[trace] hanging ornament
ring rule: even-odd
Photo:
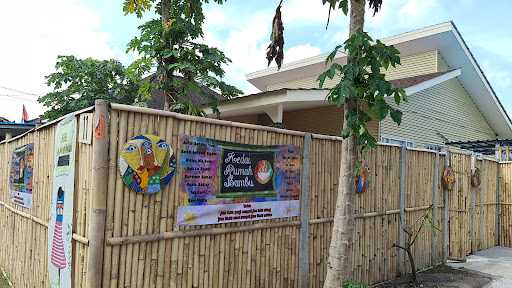
[[[471,178],[471,183],[472,187],[479,187],[481,183],[481,179],[480,170],[479,168],[475,168],[472,173]]]
[[[448,191],[452,191],[454,187],[455,181],[455,173],[450,165],[444,170],[442,178],[442,184],[443,188],[447,189]]]
[[[362,166],[359,170],[359,173],[356,174],[355,177],[354,181],[356,193],[363,193],[367,191],[369,183],[368,178],[369,173],[369,169],[368,165],[366,161],[364,161]]]

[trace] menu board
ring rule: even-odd
[[[301,157],[299,147],[292,145],[281,145],[271,146],[251,145],[227,142],[195,136],[182,135],[180,139],[179,176],[180,204],[177,221],[179,225],[200,225],[279,218],[298,216],[299,212],[300,179],[301,169]]]

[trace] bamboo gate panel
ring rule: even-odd
[[[0,227],[0,248],[0,266],[8,272],[15,287],[48,287],[48,262],[47,255],[48,243],[47,230],[50,217],[53,171],[53,154],[55,125],[48,125],[17,138],[3,142],[0,146],[0,157],[1,161],[0,170]],[[72,274],[72,282],[75,287],[85,287],[86,265],[88,248],[87,235],[88,194],[90,190],[91,150],[91,145],[78,143],[76,150],[76,158],[73,235],[72,248],[73,267]],[[11,156],[14,149],[28,143],[34,143],[33,178],[33,205],[31,209],[16,205],[11,202],[8,184]]]

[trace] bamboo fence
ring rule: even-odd
[[[77,143],[73,254],[73,282],[75,287],[322,287],[324,279],[337,193],[341,154],[341,138],[182,115],[161,111],[112,103],[106,114],[108,121],[104,140],[94,136],[91,144]],[[391,279],[409,271],[407,257],[391,246],[405,240],[400,228],[407,224],[418,229],[417,219],[429,211],[438,229],[423,229],[413,251],[418,270],[445,262],[447,257],[460,259],[473,252],[498,245],[512,246],[509,217],[512,201],[512,164],[477,158],[465,153],[439,153],[390,145],[380,145],[362,156],[369,170],[369,190],[355,196],[355,228],[352,255],[354,280],[366,283],[375,283]],[[179,160],[179,135],[185,134],[241,143],[264,145],[293,144],[303,148],[303,171],[310,171],[303,178],[301,217],[192,227],[178,227],[175,222],[179,199],[177,175],[173,181],[159,193],[153,196],[137,194],[127,189],[119,174],[117,165],[118,153],[127,139],[139,134],[157,134],[172,146]],[[0,217],[0,241],[0,266],[9,272],[16,287],[47,287],[47,226],[51,199],[54,125],[49,124],[19,138],[0,143],[1,166]],[[10,203],[7,183],[10,157],[15,147],[34,142],[34,207],[28,210]],[[457,178],[455,189],[451,192],[442,189],[440,180],[446,161],[454,168]],[[470,186],[471,167],[480,167],[482,183],[477,189]],[[96,103],[95,120],[106,104]]]
[[[8,272],[15,287],[48,287],[48,271],[47,267],[48,241],[47,233],[50,216],[53,172],[54,142],[55,125],[50,124],[39,128],[20,137],[5,141],[0,146],[1,163],[0,170],[1,183],[0,188],[0,244],[0,266]],[[72,256],[73,260],[72,281],[75,287],[85,287],[85,279],[87,271],[88,245],[87,233],[89,204],[88,199],[91,189],[91,183],[92,145],[77,143],[76,152],[76,162],[81,164],[76,165],[75,178],[73,238],[72,243]],[[34,142],[33,183],[33,205],[31,209],[16,205],[11,202],[8,184],[11,155],[15,148]]]

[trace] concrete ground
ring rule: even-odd
[[[495,276],[496,280],[488,284],[485,288],[497,288],[512,287],[512,248],[498,247],[493,248],[477,252],[473,255],[467,257],[467,261],[464,263],[449,263],[448,265],[455,268],[463,268]]]

